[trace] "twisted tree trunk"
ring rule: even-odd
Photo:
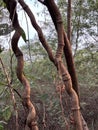
[[[30,9],[25,3],[24,0],[18,0],[18,1],[28,15],[31,21],[32,25],[35,29],[37,32],[40,40],[42,44],[46,50],[51,61],[53,62],[57,69],[60,73],[62,77],[63,83],[64,81],[65,88],[67,92],[71,98],[72,104],[72,110],[75,123],[75,129],[78,130],[83,130],[83,127],[81,118],[81,114],[80,110],[78,97],[76,92],[75,91],[72,86],[72,82],[71,77],[63,63],[62,58],[63,51],[64,47],[64,42],[66,48],[67,46],[68,54],[71,54],[72,53],[70,48],[69,47],[69,42],[65,32],[64,31],[63,24],[62,20],[61,15],[54,1],[55,0],[44,0],[44,3],[43,0],[39,0],[39,1],[47,6],[52,18],[57,31],[58,37],[58,47],[56,53],[56,55],[54,56],[51,49],[46,41],[44,37],[41,29],[38,25],[33,14]],[[31,129],[29,130],[38,130],[38,128],[36,122],[36,114],[35,109],[33,105],[30,100],[30,85],[28,81],[24,75],[23,74],[23,65],[24,67],[23,55],[19,48],[18,47],[18,41],[20,37],[22,34],[22,30],[18,22],[17,15],[15,8],[16,8],[16,4],[15,0],[4,0],[10,13],[10,17],[12,21],[14,29],[15,29],[15,33],[12,39],[12,48],[16,56],[17,60],[17,76],[20,81],[24,86],[25,87],[23,95],[23,102],[25,106],[26,106],[28,110],[28,114],[26,124],[26,128],[27,126]],[[67,55],[70,61],[70,56],[73,63],[72,56],[72,55]],[[27,130],[27,128],[24,129]],[[71,67],[71,64],[70,65]]]
[[[26,107],[28,111],[28,115],[27,116],[25,130],[28,130],[26,129],[30,128],[30,130],[38,130],[36,119],[36,112],[34,106],[31,101],[30,98],[30,86],[29,82],[25,76],[24,76],[23,72],[24,62],[23,58],[23,54],[19,48],[18,47],[18,41],[20,37],[22,34],[22,29],[19,24],[18,19],[18,17],[16,11],[16,1],[14,0],[4,0],[4,1],[6,4],[8,10],[10,14],[10,18],[12,21],[13,26],[15,30],[15,32],[12,38],[11,45],[12,43],[12,49],[17,59],[17,70],[16,68],[17,77],[23,85],[24,86],[24,90],[22,98],[23,98],[23,103],[25,107]]]
[[[70,96],[72,100],[72,105],[73,115],[75,120],[76,126],[76,130],[83,130],[82,127],[81,115],[80,113],[79,104],[78,97],[75,91],[73,90],[71,82],[71,78],[67,71],[67,70],[63,64],[62,60],[61,56],[62,57],[63,50],[64,44],[64,31],[62,21],[62,19],[57,7],[54,2],[53,0],[49,0],[49,1],[47,0],[46,2],[54,3],[55,4],[51,4],[55,17],[56,26],[58,37],[58,46],[55,57],[54,57],[50,48],[44,37],[40,27],[38,25],[35,19],[33,14],[30,9],[24,2],[23,0],[19,0],[19,2],[25,11],[28,15],[30,19],[33,26],[37,32],[40,40],[42,44],[46,50],[48,54],[50,59],[61,73],[62,77],[63,80],[66,88],[66,90]]]
[[[70,74],[72,82],[73,89],[74,89],[78,96],[79,98],[79,93],[78,82],[76,73],[75,68],[75,66],[72,53],[71,45],[66,33],[64,30],[64,29],[63,27],[63,31],[64,43],[64,48],[63,49],[67,64],[69,74]],[[41,1],[43,0],[37,0],[39,1],[47,7],[53,21],[54,25],[57,31],[58,29],[57,30],[57,25],[58,19],[57,21],[58,14],[61,14],[60,13],[57,7],[56,6],[55,2],[53,1],[55,0],[44,0],[44,2]],[[62,16],[58,16],[60,17]]]

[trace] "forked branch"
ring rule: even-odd
[[[72,104],[72,110],[75,123],[75,126],[76,130],[83,130],[83,129],[80,110],[78,97],[75,91],[72,86],[72,81],[70,76],[66,68],[63,63],[62,58],[63,51],[64,47],[64,42],[65,44],[65,50],[67,49],[68,54],[67,54],[66,55],[66,60],[68,60],[67,58],[73,62],[72,60],[72,53],[70,49],[69,48],[69,42],[65,32],[64,31],[61,15],[54,1],[55,0],[38,0],[42,3],[47,6],[57,31],[58,37],[58,46],[55,57],[54,54],[53,56],[52,50],[49,46],[47,42],[44,37],[43,33],[41,29],[38,25],[34,16],[30,9],[24,1],[25,0],[18,0],[18,1],[28,15],[31,21],[32,25],[38,33],[39,39],[47,52],[50,59],[52,61],[59,71],[61,75],[67,92],[71,98]],[[27,119],[26,125],[29,126],[30,130],[38,130],[38,128],[36,124],[36,114],[35,109],[33,105],[30,100],[30,85],[28,81],[24,75],[23,74],[23,65],[24,67],[23,55],[19,48],[18,47],[18,41],[21,35],[21,28],[18,22],[17,15],[15,8],[16,8],[16,3],[12,4],[14,0],[3,0],[6,2],[7,6],[8,9],[10,13],[10,17],[12,21],[13,25],[15,29],[15,33],[12,39],[12,48],[17,58],[17,76],[21,83],[24,85],[25,89],[23,95],[23,100],[25,105],[28,109],[29,113]],[[12,11],[11,7],[12,5],[14,6],[14,10]],[[71,54],[71,56],[69,58],[68,55],[69,54]],[[15,22],[17,23],[14,23]]]
[[[78,96],[79,96],[78,84],[77,79],[77,78],[75,70],[75,66],[72,54],[71,45],[68,39],[66,32],[65,32],[63,28],[63,33],[64,37],[63,35],[64,39],[64,49],[63,47],[65,57],[66,59],[68,70],[72,80],[73,89],[75,90]],[[37,0],[40,2],[45,5],[47,6],[45,7],[47,7],[53,22],[56,29],[58,31],[57,25],[58,27],[58,23],[57,20],[58,22],[57,18],[58,16],[59,14],[60,15],[60,13],[54,1],[55,0],[43,0],[43,3],[42,0]],[[57,13],[54,12],[57,11],[58,13],[58,14],[57,16]],[[60,17],[62,16],[59,16]],[[62,28],[61,29],[62,31]]]
[[[81,116],[79,104],[78,97],[75,91],[73,90],[72,85],[71,78],[69,74],[62,61],[61,57],[63,52],[64,42],[63,28],[61,16],[53,0],[45,1],[46,3],[47,1],[51,3],[52,9],[52,10],[54,13],[56,25],[58,37],[58,47],[55,58],[50,48],[48,45],[48,44],[45,39],[41,29],[38,25],[33,14],[30,9],[25,3],[23,0],[19,0],[19,2],[23,8],[26,12],[30,19],[33,27],[34,27],[38,34],[40,40],[42,44],[46,50],[50,59],[54,64],[57,68],[58,70],[58,65],[60,66],[60,70],[59,70],[62,76],[62,78],[64,82],[66,89],[66,90],[70,96],[72,100],[72,107],[73,115],[75,120],[76,126],[76,130],[83,130],[82,125]],[[45,2],[44,4],[46,4]],[[61,31],[60,29],[61,27]]]

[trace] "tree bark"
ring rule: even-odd
[[[62,61],[62,56],[64,44],[63,23],[62,22],[61,16],[57,8],[54,4],[51,4],[53,10],[56,16],[55,15],[56,19],[57,20],[55,20],[57,24],[56,25],[57,32],[58,36],[58,46],[55,57],[54,56],[44,37],[41,29],[38,25],[35,19],[33,14],[29,8],[24,2],[23,0],[19,0],[19,2],[25,11],[28,15],[30,19],[33,26],[37,32],[40,40],[42,44],[46,50],[50,59],[54,64],[60,72],[62,76],[62,79],[64,82],[66,90],[70,96],[72,100],[72,109],[76,125],[76,130],[83,130],[82,127],[81,116],[80,112],[79,105],[78,97],[75,91],[73,90],[71,82],[71,78],[67,71],[67,70],[64,65]],[[48,0],[50,1],[46,0],[51,3],[55,1],[52,0]]]
[[[29,82],[25,76],[24,76],[23,72],[24,62],[23,58],[23,54],[19,48],[18,45],[18,41],[20,37],[21,35],[22,37],[22,29],[19,24],[18,19],[18,17],[16,11],[16,6],[17,4],[15,0],[4,0],[4,1],[6,4],[8,10],[10,14],[10,19],[12,20],[12,24],[15,30],[15,32],[13,36],[11,41],[12,49],[17,59],[17,70],[16,68],[17,77],[24,87],[23,97],[22,95],[22,97],[24,106],[27,108],[28,112],[28,113],[26,121],[26,125],[25,130],[27,130],[27,127],[31,129],[29,130],[38,130],[36,118],[36,113],[35,108],[30,99],[30,86]]]
[[[31,21],[33,27],[34,27],[38,34],[40,40],[42,44],[46,50],[50,59],[56,67],[62,77],[63,82],[65,86],[65,88],[67,92],[71,98],[72,106],[72,110],[75,123],[75,129],[78,130],[83,130],[81,115],[79,104],[79,100],[77,95],[75,91],[72,86],[72,79],[66,68],[63,63],[62,58],[63,51],[64,47],[64,43],[66,43],[65,45],[67,44],[68,53],[72,53],[71,50],[71,48],[69,48],[70,45],[65,32],[64,31],[63,24],[62,20],[61,15],[54,1],[55,0],[45,0],[44,2],[41,0],[40,1],[47,6],[55,25],[57,31],[58,37],[58,47],[56,53],[56,55],[54,56],[50,47],[49,47],[47,42],[44,37],[43,33],[41,29],[38,25],[34,16],[30,9],[25,3],[23,0],[18,0],[18,1],[21,5],[25,11],[28,15]],[[25,89],[24,88],[23,98],[23,102],[25,106],[26,106],[28,110],[28,114],[26,123],[26,127],[25,130],[27,130],[27,126],[28,128],[29,126],[30,130],[38,130],[38,128],[36,122],[36,112],[34,107],[30,100],[30,85],[23,73],[23,65],[24,67],[23,55],[19,48],[18,47],[18,41],[20,37],[22,34],[21,30],[22,30],[19,24],[16,11],[16,4],[15,0],[4,0],[10,13],[10,17],[12,21],[13,26],[15,30],[15,34],[13,35],[12,42],[12,48],[16,56],[17,60],[17,76],[20,81],[23,85]],[[49,3],[49,7],[48,5]],[[71,64],[70,65],[71,67]]]
[[[75,90],[79,98],[79,90],[77,77],[75,69],[75,66],[72,53],[71,45],[69,40],[68,39],[66,32],[64,30],[64,26],[63,28],[64,42],[64,50],[63,48],[65,57],[67,64],[68,70],[72,80],[73,89]],[[54,1],[55,0],[44,0],[44,2],[41,1],[41,0],[37,0],[39,1],[47,7],[52,19],[56,29],[57,31],[57,17],[59,17],[56,15],[60,14],[60,13]],[[53,11],[56,10],[55,12]],[[61,17],[61,15],[59,16],[60,17]]]

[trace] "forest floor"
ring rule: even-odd
[[[38,91],[34,91],[33,93],[32,91],[31,98],[33,102],[34,100],[34,104],[36,107],[37,112],[38,116],[38,122],[40,130],[65,130],[64,123],[62,120],[62,117],[61,113],[60,106],[58,106],[59,102],[59,96],[55,93],[57,92],[49,91],[46,93],[44,90],[44,95],[39,94],[39,92]],[[98,130],[98,86],[88,87],[85,85],[80,85],[80,99],[81,111],[83,115],[83,116],[87,123],[89,128],[89,130]],[[19,109],[19,130],[24,130],[25,120],[25,112],[22,105],[20,104],[18,104],[21,109],[20,111]],[[65,112],[65,117],[67,118],[69,113],[68,108],[70,108],[69,101],[70,103],[69,96],[66,94],[64,94],[62,99],[63,101],[63,105]],[[15,130],[15,115],[12,115],[9,121],[8,122],[7,127],[6,125],[5,130]],[[43,115],[45,114],[46,127],[43,126]],[[45,108],[45,109],[43,108],[44,106]]]

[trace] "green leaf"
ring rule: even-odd
[[[4,130],[4,128],[0,123],[0,130]]]
[[[11,117],[11,111],[9,106],[7,106],[3,111],[3,117],[6,121],[10,119],[9,118]]]
[[[26,42],[27,40],[26,39],[26,35],[23,29],[21,27],[21,35],[24,41]]]
[[[2,7],[6,7],[6,4],[2,1],[0,1],[0,6]]]

